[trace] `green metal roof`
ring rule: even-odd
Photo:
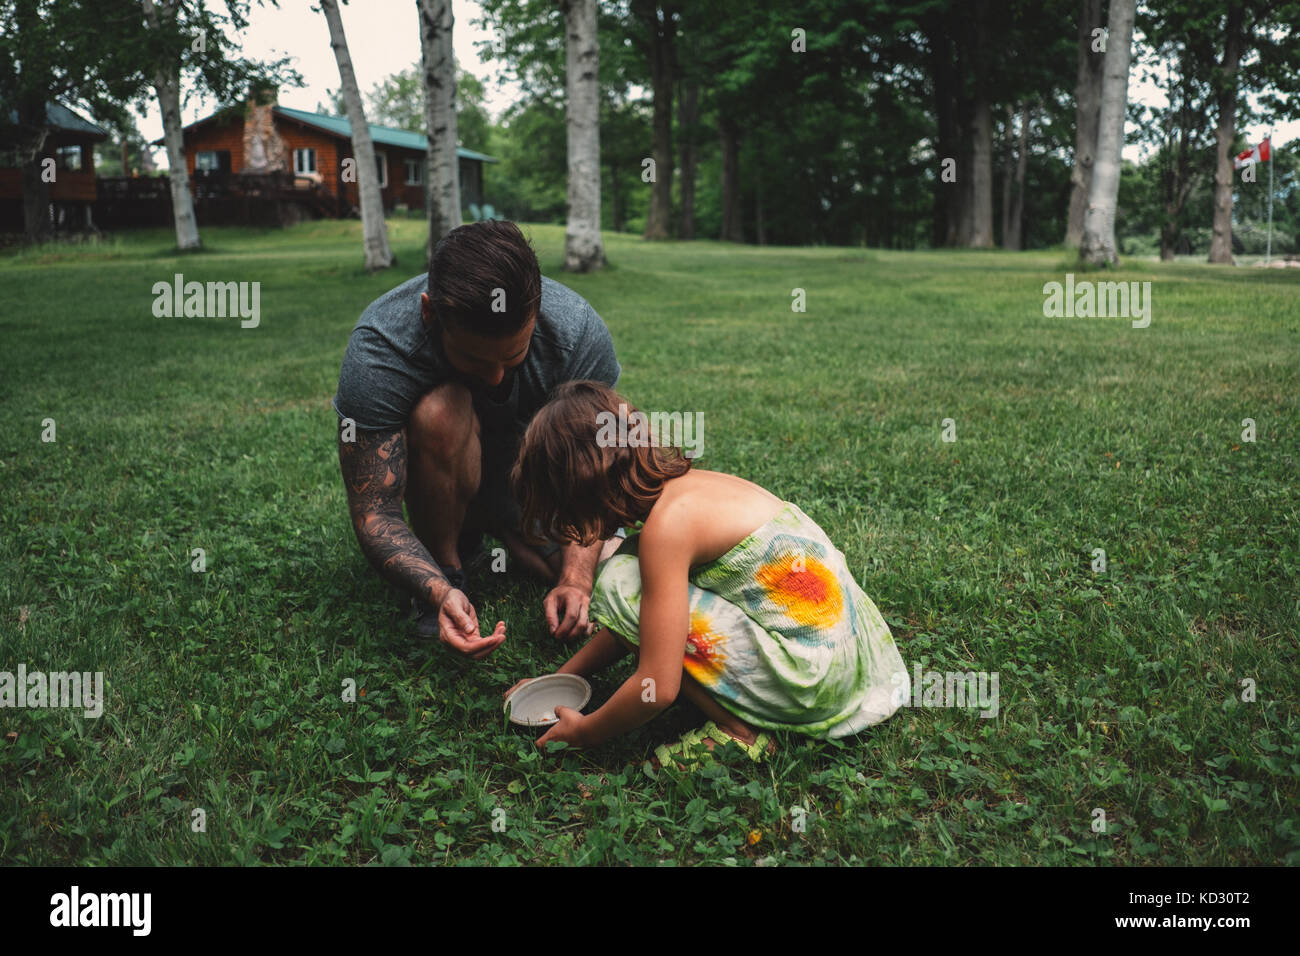
[[[276,105],[274,111],[295,120],[321,129],[346,139],[351,139],[351,126],[348,118],[327,116]],[[370,135],[374,144],[389,145],[424,152],[428,148],[425,134],[369,124]],[[499,162],[495,158],[472,150],[457,148],[457,155],[462,158],[491,163]]]
[[[77,133],[81,133],[105,139],[110,135],[107,131],[95,124],[86,120],[70,109],[58,103],[51,101],[46,103],[46,121],[48,126],[56,130]],[[16,125],[18,121],[18,115],[17,110],[10,110],[10,123]]]

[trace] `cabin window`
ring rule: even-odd
[[[376,152],[377,173],[379,178],[379,185],[381,189],[388,187],[388,169],[386,153]]]
[[[81,147],[78,145],[58,147],[56,151],[58,169],[69,171],[81,171]]]
[[[421,169],[422,162],[417,159],[405,159],[405,166],[406,172],[405,185],[412,186],[420,185],[422,180]]]
[[[196,174],[224,173],[229,174],[231,170],[231,154],[229,150],[213,150],[209,151],[197,151],[195,155],[195,168]]]
[[[296,175],[310,175],[317,173],[317,161],[315,148],[299,148],[294,150],[294,169]]]

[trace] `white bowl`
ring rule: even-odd
[[[551,726],[559,721],[554,712],[556,707],[565,706],[580,710],[590,701],[592,693],[590,684],[580,676],[568,674],[550,674],[532,680],[518,688],[506,699],[502,709],[507,711],[511,722],[522,726],[535,727]]]

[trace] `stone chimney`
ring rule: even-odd
[[[276,130],[272,111],[276,103],[275,90],[261,96],[253,95],[249,100],[243,133],[244,173],[264,173],[289,170],[288,157],[286,146]]]

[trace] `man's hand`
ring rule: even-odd
[[[560,640],[569,640],[576,636],[588,636],[593,628],[588,619],[588,610],[593,586],[595,569],[602,549],[607,542],[599,541],[592,545],[585,547],[572,542],[563,547],[557,583],[544,600],[544,612],[551,633]]]
[[[558,722],[550,727],[546,733],[535,742],[537,746],[544,749],[547,742],[565,742],[575,747],[582,747],[586,746],[583,730],[583,723],[588,719],[581,712],[570,707],[560,706],[555,708],[555,712]]]
[[[491,653],[505,640],[505,623],[499,620],[493,633],[487,636],[480,636],[476,611],[463,592],[452,588],[447,594],[440,605],[438,619],[440,640],[457,652],[479,661]]]
[[[544,611],[550,632],[559,640],[568,640],[576,636],[586,636],[589,632],[588,608],[591,600],[589,588],[585,589],[575,585],[560,584],[547,594],[543,602]]]

